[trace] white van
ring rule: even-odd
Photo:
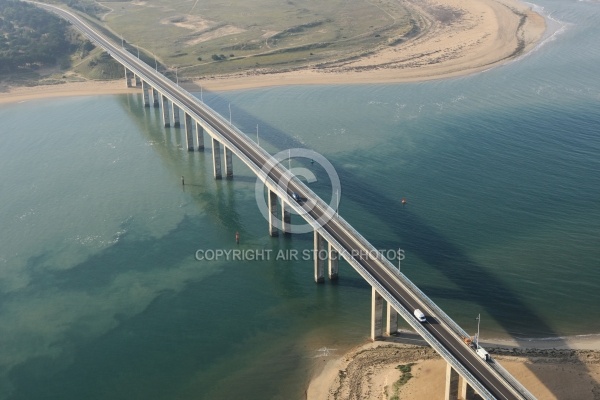
[[[485,361],[490,362],[491,360],[489,353],[482,348],[478,348],[476,351],[476,352],[479,356],[481,358]]]
[[[415,309],[414,312],[414,316],[421,322],[426,322],[426,318],[422,311],[419,309]]]

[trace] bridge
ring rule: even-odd
[[[55,13],[70,22],[94,43],[103,49],[124,66],[126,85],[142,86],[145,106],[161,107],[164,126],[180,126],[182,113],[188,151],[203,151],[205,135],[211,142],[214,178],[233,177],[233,155],[239,158],[265,184],[268,209],[270,236],[292,232],[291,210],[302,216],[310,226],[314,236],[314,254],[328,254],[325,258],[314,256],[314,276],[317,283],[325,282],[325,269],[330,280],[337,280],[339,258],[345,259],[372,287],[371,339],[397,332],[399,315],[447,361],[445,399],[535,399],[530,393],[495,360],[484,361],[463,339],[470,336],[407,278],[401,273],[332,208],[272,156],[227,120],[198,99],[145,63],[97,31],[82,17],[70,11],[46,4],[34,3],[38,6]],[[419,322],[413,314],[416,309],[422,310],[426,316],[426,322]],[[225,170],[223,175],[222,154],[224,158]]]

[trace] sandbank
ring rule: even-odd
[[[419,34],[407,41],[392,45],[384,45],[358,57],[347,60],[335,60],[322,65],[303,67],[282,72],[268,69],[251,70],[234,75],[206,77],[181,85],[191,91],[198,91],[200,86],[206,90],[221,91],[285,85],[393,83],[421,81],[459,76],[483,71],[515,59],[534,48],[543,36],[546,28],[545,19],[523,3],[513,0],[431,0],[425,1],[405,0],[405,4],[418,16]],[[46,86],[0,88],[0,103],[20,102],[32,99],[65,96],[129,93],[140,89],[125,87],[124,80],[110,81],[67,82],[62,84]]]
[[[228,76],[220,76],[196,80],[196,84],[209,90],[220,91],[285,85],[378,83],[396,83],[422,81],[460,76],[483,71],[510,61],[533,49],[540,41],[545,33],[546,25],[544,18],[532,10],[530,6],[515,0],[438,0],[418,1],[408,0],[403,3],[420,16],[419,24],[421,31],[415,38],[393,46],[385,45],[356,60],[344,60],[287,72],[277,72],[270,70],[256,70]]]
[[[307,399],[337,400],[342,399],[359,399],[363,400],[388,399],[395,395],[400,399],[426,400],[444,397],[446,362],[429,347],[408,344],[385,342],[374,342],[357,347],[340,358],[331,360],[326,364],[321,372],[311,381],[307,390]],[[595,350],[551,349],[541,350],[537,349],[486,347],[493,355],[495,362],[499,362],[529,390],[538,399],[554,399],[571,398],[595,400],[600,393],[600,352]],[[400,379],[402,373],[397,366],[411,364],[410,370],[412,377],[405,384],[398,386],[393,385]],[[595,346],[599,344],[597,338]]]

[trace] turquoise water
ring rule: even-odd
[[[322,362],[365,340],[369,333],[370,288],[344,263],[339,284],[314,285],[311,262],[301,260],[233,261],[196,261],[194,255],[197,249],[235,249],[235,231],[240,232],[242,249],[301,250],[312,248],[311,235],[271,238],[254,199],[254,177],[238,160],[234,160],[235,180],[213,180],[209,151],[189,153],[183,149],[181,129],[162,128],[157,110],[142,108],[140,95],[69,98],[7,105],[0,108],[0,222],[0,399],[171,398],[302,398],[312,371]],[[415,84],[289,87],[204,95],[205,102],[226,116],[231,101],[233,122],[254,139],[258,123],[261,145],[273,153],[292,147],[309,147],[327,156],[343,182],[340,213],[379,248],[402,248],[406,254],[401,270],[469,331],[476,329],[475,315],[482,313],[482,336],[550,337],[600,333],[600,84],[596,76],[600,59],[599,2],[546,1],[544,11],[554,19],[547,41],[532,53],[508,65],[468,77]],[[328,190],[321,169],[308,165],[320,180],[312,185],[321,194]],[[409,203],[403,208],[398,200],[404,196]]]

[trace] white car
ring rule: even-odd
[[[414,316],[421,322],[425,322],[427,321],[425,316],[423,312],[419,309],[415,309],[414,312]]]

